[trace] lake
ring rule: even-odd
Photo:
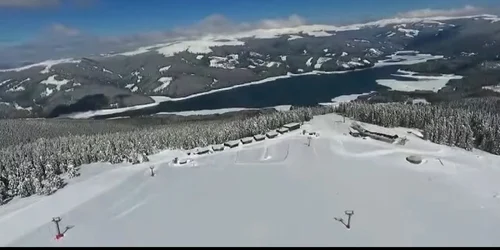
[[[386,66],[339,74],[305,75],[282,79],[255,85],[245,86],[177,101],[166,101],[155,107],[139,110],[104,116],[99,118],[104,118],[124,116],[132,116],[152,114],[163,112],[171,112],[208,109],[234,108],[238,107],[245,108],[261,108],[282,105],[311,106],[319,103],[330,102],[332,98],[344,95],[366,93],[372,91],[382,90],[388,88],[377,84],[376,80],[383,78],[395,78],[390,75],[396,73],[400,66]]]

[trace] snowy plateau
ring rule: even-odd
[[[166,151],[150,157],[150,162],[137,165],[97,163],[81,167],[81,176],[68,180],[68,185],[51,196],[18,198],[0,207],[0,245],[7,246],[496,246],[500,244],[500,157],[477,150],[469,151],[435,144],[418,138],[418,131],[402,128],[385,128],[363,123],[359,123],[370,130],[393,133],[408,139],[405,145],[391,144],[366,138],[356,138],[349,135],[350,120],[335,114],[329,114],[315,117],[297,130],[269,139],[203,155],[189,155],[183,151]],[[61,232],[65,235],[57,241],[53,217],[61,217]],[[408,163],[405,158],[410,155],[420,155],[424,160],[419,164]],[[353,210],[349,230],[338,219],[347,220],[346,210]],[[187,160],[187,164],[179,165],[172,162],[175,157]],[[150,174],[150,167],[154,167],[154,178]],[[303,129],[311,134],[302,135]]]

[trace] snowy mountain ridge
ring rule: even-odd
[[[121,164],[116,167],[101,163],[82,166],[80,177],[69,180],[68,186],[48,197],[32,197],[14,200],[0,208],[0,245],[9,246],[497,246],[500,221],[500,186],[497,180],[500,175],[500,157],[477,150],[469,151],[436,144],[420,139],[417,131],[404,128],[385,128],[360,122],[368,130],[399,135],[408,139],[405,145],[390,144],[368,138],[355,138],[348,134],[352,120],[333,114],[315,117],[297,130],[274,138],[204,155],[187,155],[185,151],[166,151],[150,157],[150,162],[132,166]],[[56,228],[50,220],[59,215],[64,238],[55,241]],[[340,217],[347,221],[346,210],[354,210],[350,230],[334,219]],[[404,159],[410,155],[417,155],[423,158],[423,163],[414,165]],[[191,160],[184,166],[173,163],[175,157]],[[154,166],[155,177],[150,176],[150,166]],[[302,130],[316,135],[302,135]]]
[[[99,108],[122,107],[154,103],[148,96],[160,95],[175,99],[280,76],[318,71],[333,72],[369,68],[387,56],[403,50],[419,51],[424,54],[440,55],[443,60],[467,59],[485,61],[495,59],[500,52],[497,36],[500,26],[499,17],[492,15],[477,15],[460,17],[396,18],[343,26],[325,25],[305,25],[287,28],[251,30],[228,34],[213,34],[200,37],[187,37],[111,55],[74,59],[51,60],[17,68],[0,70],[0,102],[12,105],[0,105],[0,117],[52,117],[78,108],[90,98],[100,98]],[[61,84],[57,85],[41,83],[52,77]],[[89,110],[94,107],[84,107]]]

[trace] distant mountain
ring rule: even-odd
[[[374,63],[397,51],[412,50],[431,54],[444,55],[444,62],[460,60],[470,62],[474,65],[497,59],[500,54],[500,18],[492,15],[478,15],[480,16],[390,19],[346,26],[308,25],[290,28],[248,31],[236,34],[216,35],[187,40],[171,41],[123,53],[102,55],[97,57],[52,60],[13,69],[0,69],[0,117],[49,116],[55,109],[68,111],[129,106],[154,102],[149,96],[182,97],[289,73],[302,73],[314,71],[336,71],[372,67]]]

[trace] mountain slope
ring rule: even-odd
[[[499,18],[490,15],[463,17],[446,17],[398,19],[388,19],[369,23],[344,26],[308,25],[290,28],[248,31],[234,34],[215,35],[171,41],[131,51],[101,57],[89,58],[52,60],[15,69],[0,69],[0,110],[38,116],[45,116],[53,112],[56,107],[77,111],[68,106],[74,105],[84,98],[103,100],[97,107],[85,107],[91,109],[111,107],[121,107],[151,103],[150,96],[182,97],[290,73],[310,72],[315,70],[330,71],[349,70],[370,67],[386,56],[400,50],[416,50],[425,53],[442,55],[447,59],[463,58],[480,61],[495,59],[500,52],[500,47],[497,43],[500,26]],[[13,116],[8,113],[2,116]]]
[[[347,136],[349,119],[344,123],[339,115],[325,115],[316,117],[302,128],[319,133],[307,147],[307,137],[296,131],[279,137],[204,156],[191,156],[192,161],[183,168],[170,162],[175,157],[188,157],[183,151],[168,151],[151,157],[151,162],[141,165],[113,167],[98,164],[82,167],[83,176],[72,180],[68,186],[49,197],[33,197],[17,200],[0,207],[0,244],[16,246],[447,246],[492,246],[500,244],[498,238],[500,218],[499,184],[496,180],[500,176],[499,157],[479,151],[471,152],[434,144],[409,135],[404,128],[386,129],[363,123],[367,129],[407,136],[409,140],[404,146]],[[62,216],[61,228],[70,227],[60,241],[54,240],[55,226],[50,221],[53,216]],[[350,231],[333,218],[342,216],[345,220],[344,210],[354,210]],[[425,161],[419,165],[409,164],[404,158],[414,154],[422,155]],[[155,165],[156,177],[149,177],[150,165]]]

